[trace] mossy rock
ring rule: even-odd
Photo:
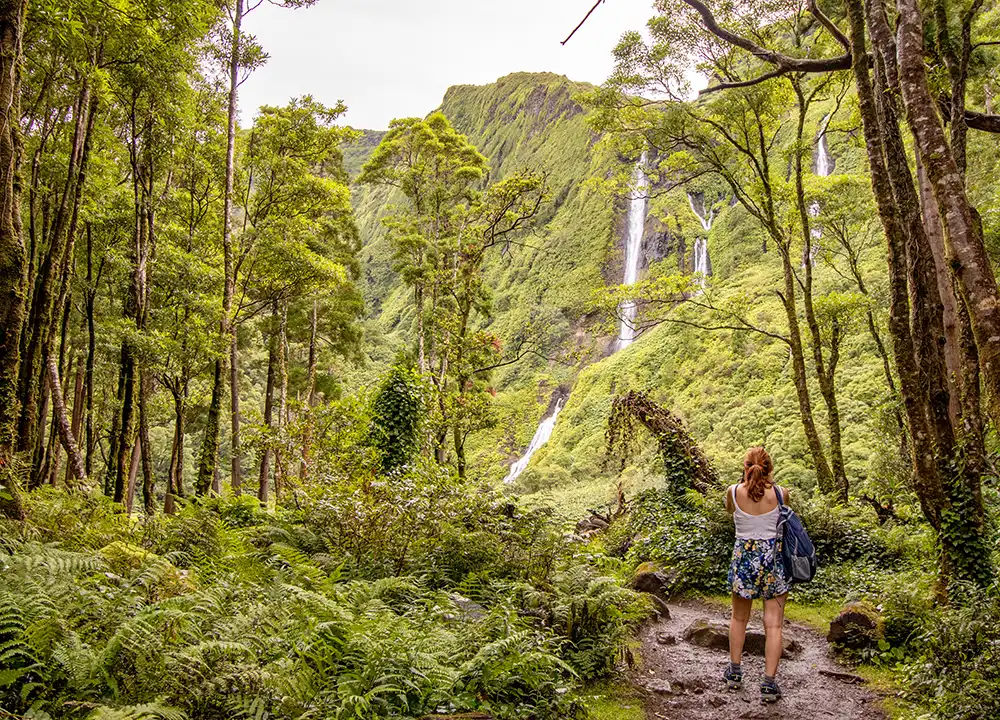
[[[884,636],[884,621],[879,611],[870,603],[862,601],[855,601],[847,604],[830,624],[830,629],[827,636],[827,641],[840,648],[855,650],[859,650],[875,646]]]

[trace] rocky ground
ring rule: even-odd
[[[647,718],[651,720],[719,720],[789,718],[800,720],[876,720],[884,718],[879,696],[864,686],[863,681],[835,661],[825,639],[809,628],[786,621],[784,631],[785,651],[777,679],[785,697],[775,704],[763,705],[759,698],[759,685],[764,673],[762,613],[756,607],[750,622],[743,663],[744,687],[740,690],[728,690],[720,678],[728,660],[728,612],[696,602],[670,603],[670,618],[648,624],[641,632],[641,658],[633,672],[633,681],[643,694]]]

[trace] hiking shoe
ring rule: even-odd
[[[760,687],[760,691],[761,701],[764,703],[770,703],[778,701],[782,696],[781,691],[776,682],[770,682],[764,681]]]
[[[742,672],[733,670],[730,666],[727,666],[722,679],[726,682],[729,689],[737,689],[742,687]]]

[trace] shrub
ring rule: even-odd
[[[1000,716],[1000,614],[1000,597],[997,586],[985,591],[969,588],[951,588],[961,594],[969,594],[961,603],[927,614],[922,635],[915,640],[920,652],[918,658],[908,665],[906,676],[912,695],[932,708],[934,717],[943,720],[974,720]]]

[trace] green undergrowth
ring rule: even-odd
[[[798,602],[793,591],[785,607],[785,617],[789,620],[806,626],[818,633],[825,634],[829,629],[829,624],[843,608],[843,603],[832,601]],[[692,591],[682,597],[694,599],[721,610],[728,610],[731,606],[731,595],[701,593]],[[756,603],[755,609],[762,609],[762,604]]]
[[[297,489],[293,507],[265,513],[254,498],[217,498],[184,504],[176,516],[129,517],[103,496],[44,489],[29,495],[28,521],[0,525],[0,708],[18,718],[151,718],[206,720],[241,718],[419,718],[428,713],[486,712],[501,720],[586,718],[589,688],[597,681],[615,676],[634,627],[650,612],[647,601],[621,585],[620,562],[568,543],[546,512],[526,510],[502,495],[424,470],[412,469],[364,488],[317,482],[307,490]]]

